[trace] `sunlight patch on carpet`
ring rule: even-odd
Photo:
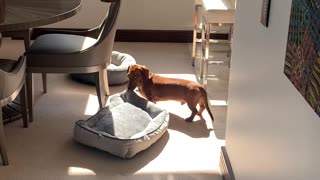
[[[220,172],[219,162],[220,156],[220,148],[224,143],[224,141],[219,140],[215,137],[214,133],[208,137],[204,138],[200,138],[186,137],[186,135],[180,132],[176,131],[169,131],[170,136],[175,137],[175,141],[169,141],[162,153],[162,156],[150,162],[147,166],[143,167],[137,172],[134,174],[167,173],[190,173],[190,174],[203,172],[210,173],[216,173]],[[202,152],[200,153],[194,153],[196,152]],[[174,154],[174,156],[171,155]]]
[[[96,174],[95,172],[89,169],[78,167],[69,167],[68,170],[68,175],[71,176],[95,176]]]
[[[87,115],[94,115],[99,110],[99,106],[98,99],[96,95],[89,94],[85,110],[84,114]]]

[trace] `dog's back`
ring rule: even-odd
[[[153,74],[152,74],[148,77],[150,77],[150,81],[145,81],[142,86],[143,91],[152,91],[153,97],[155,101],[174,100],[182,102],[187,102],[190,95],[191,96],[198,96],[199,92],[199,87],[201,86],[199,83],[187,80],[181,79],[164,77],[159,75]]]

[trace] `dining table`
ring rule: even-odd
[[[20,32],[27,33],[25,37],[30,38],[30,30],[33,28],[50,24],[58,22],[64,20],[73,16],[80,12],[82,3],[81,0],[0,0],[1,1],[0,5],[2,10],[1,14],[4,14],[4,18],[3,22],[0,22],[0,33],[11,33]],[[16,120],[21,118],[21,106],[20,101],[18,96],[15,100],[2,108],[3,112],[3,117],[4,123]],[[0,42],[2,37],[0,34]],[[0,62],[1,60],[1,53],[0,55]]]
[[[81,0],[6,0],[5,7],[5,20],[0,25],[0,32],[5,31],[11,31],[22,30],[37,27],[54,23],[58,22],[71,17],[75,15],[80,11],[81,7]]]

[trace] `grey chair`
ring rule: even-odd
[[[109,95],[109,90],[106,69],[110,62],[115,36],[121,0],[102,0],[105,2],[111,2],[108,12],[101,24],[97,27],[87,31],[80,31],[46,30],[40,33],[44,34],[36,38],[32,45],[25,53],[27,60],[27,92],[29,101],[28,102],[30,121],[33,121],[33,106],[34,102],[33,91],[33,73],[42,73],[43,85],[44,92],[47,92],[46,79],[46,73],[94,73],[96,81],[96,89],[99,101],[100,109],[105,105],[105,95]]]
[[[5,144],[4,129],[3,130],[2,108],[12,101],[16,98],[19,93],[20,95],[20,99],[22,107],[21,108],[24,127],[28,127],[27,107],[26,96],[25,80],[26,64],[24,56],[20,56],[19,60],[0,59],[0,149],[3,165],[8,165],[8,161],[7,152]]]

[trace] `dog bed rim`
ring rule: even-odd
[[[132,140],[134,141],[139,139],[144,138],[144,136],[152,134],[160,129],[157,128],[154,130],[142,136],[143,137],[133,138],[128,139],[126,138],[119,138],[111,136],[107,136],[103,134],[101,134],[95,131],[90,128],[86,127],[88,126],[84,126],[80,124],[79,123],[79,122],[83,122],[86,120],[78,120],[76,123],[78,126],[91,132],[97,135],[113,139],[117,140],[128,141]],[[167,116],[163,121],[163,122],[160,127],[167,121],[168,121],[168,114]]]
[[[85,122],[85,120],[81,119],[76,122],[76,124],[80,127],[89,131],[99,136],[101,136],[117,140],[125,141],[129,141],[131,140],[135,141],[136,140],[143,139],[145,135],[146,136],[147,136],[154,133],[154,132],[158,131],[161,126],[167,121],[168,124],[170,122],[168,122],[169,120],[169,112],[166,117],[162,122],[160,126],[152,131],[151,131],[148,133],[147,133],[140,137],[136,138],[120,138],[112,136],[113,135],[107,136],[103,134],[98,133],[98,132],[93,130],[87,126],[83,126],[83,125],[78,123],[83,122]],[[100,109],[97,113],[101,111],[103,109]],[[166,111],[165,109],[164,111]]]

